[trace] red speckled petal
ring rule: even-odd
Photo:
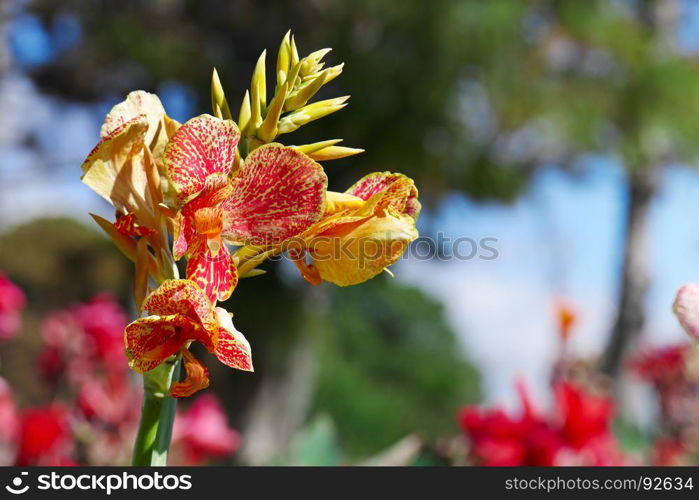
[[[197,214],[200,210],[212,211],[225,199],[230,195],[232,188],[226,176],[222,174],[215,174],[208,177],[204,188],[201,193],[184,205],[178,215],[174,238],[173,255],[176,260],[193,252],[199,244],[197,236],[198,231],[195,225]],[[216,222],[217,227],[222,224],[222,218],[220,222]],[[219,227],[218,233],[222,232]]]
[[[187,279],[193,281],[203,290],[205,295],[211,303],[227,300],[231,295],[238,281],[237,271],[227,247],[219,241],[220,248],[215,256],[209,247],[204,243],[198,252],[194,253],[187,263]]]
[[[220,325],[218,334],[218,338],[214,352],[220,361],[230,367],[245,371],[253,371],[251,351],[250,345],[243,335],[234,328],[230,315],[223,308],[215,308],[216,316]]]
[[[194,246],[194,242],[196,238],[196,233],[190,218],[184,214],[184,209],[182,212],[178,213],[175,228],[173,248],[173,256],[175,260],[178,260],[188,253],[190,247]]]
[[[164,281],[161,286],[147,297],[142,308],[152,314],[164,316],[176,314],[182,315],[207,328],[214,322],[213,307],[201,288],[191,280],[175,279]]]
[[[272,144],[258,147],[249,155],[238,173],[232,180],[233,191],[230,197],[223,202],[224,214],[224,237],[234,241],[242,241],[254,244],[276,244],[303,231],[319,219],[323,211],[327,178],[321,166],[303,153],[277,144]]]
[[[202,328],[186,317],[178,315],[164,317],[154,316],[138,319],[126,327],[125,334],[126,353],[129,359],[129,364],[135,371],[143,373],[156,367],[180,349],[185,341],[197,330]]]
[[[208,369],[188,350],[183,350],[183,364],[186,372],[186,376],[184,380],[180,382],[175,382],[171,385],[170,392],[171,396],[176,397],[187,397],[209,386],[209,380]]]
[[[203,190],[193,199],[184,206],[187,211],[193,212],[201,208],[213,207],[219,204],[231,194],[232,187],[226,174],[219,173],[209,175],[206,180]]]
[[[400,212],[405,213],[416,219],[420,211],[421,206],[417,198],[418,193],[413,181],[403,174],[387,172],[376,172],[365,176],[352,186],[344,193],[356,196],[364,200],[368,200],[373,196],[380,192],[384,192],[382,199]]]
[[[156,233],[153,229],[140,225],[136,220],[136,216],[133,212],[118,218],[113,225],[120,233],[129,236],[146,236]]]
[[[167,174],[178,192],[178,201],[183,201],[192,195],[198,193],[206,186],[207,178],[211,175],[222,174],[226,176],[230,173],[235,155],[235,149],[240,138],[240,134],[236,125],[231,121],[222,120],[209,115],[201,115],[188,121],[179,128],[167,145],[163,154],[163,158]]]

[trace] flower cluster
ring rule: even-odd
[[[355,155],[363,150],[338,146],[340,139],[287,147],[275,141],[278,137],[346,106],[347,96],[309,103],[320,88],[342,73],[342,65],[324,68],[323,59],[330,49],[319,50],[300,59],[293,36],[287,32],[277,55],[275,93],[268,102],[264,52],[258,62],[235,123],[216,71],[212,79],[212,115],[202,114],[181,124],[168,117],[158,97],[142,91],[133,92],[109,112],[101,130],[101,139],[82,165],[82,180],[117,209],[114,223],[93,214],[95,220],[136,267],[134,295],[142,317],[126,327],[125,340],[130,367],[139,372],[149,372],[170,359],[182,359],[186,375],[183,381],[174,380],[169,393],[177,397],[188,396],[208,386],[208,370],[188,350],[193,341],[200,343],[226,365],[241,370],[252,371],[251,348],[244,336],[234,328],[230,314],[216,304],[230,298],[240,278],[263,274],[258,266],[271,257],[287,251],[308,283],[327,281],[341,286],[357,284],[374,277],[399,259],[409,243],[418,236],[415,224],[420,208],[414,181],[400,174],[386,172],[367,175],[343,193],[327,191],[327,176],[319,162]],[[185,279],[179,279],[178,260],[186,260]]]
[[[565,465],[621,465],[625,460],[618,447],[610,428],[614,408],[611,399],[605,396],[592,394],[570,382],[560,382],[554,386],[554,409],[548,416],[535,410],[525,391],[521,391],[523,410],[519,416],[511,415],[500,409],[486,410],[472,406],[462,409],[459,418],[461,426],[470,443],[470,459],[473,463],[491,466],[533,465],[538,466]]]

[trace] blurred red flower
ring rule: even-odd
[[[628,365],[630,369],[643,379],[655,384],[668,383],[683,377],[686,363],[685,361],[687,351],[690,346],[684,342],[680,344],[645,350],[632,358]]]
[[[79,384],[101,372],[111,376],[127,377],[128,368],[123,342],[123,332],[128,320],[126,313],[120,305],[109,295],[101,294],[84,303],[78,303],[67,309],[54,312],[45,317],[41,326],[41,334],[45,345],[40,357],[41,371],[48,380],[55,380],[65,369],[71,382]]]
[[[495,466],[537,465],[544,466],[553,465],[555,456],[562,443],[548,423],[534,415],[525,413],[520,417],[513,417],[508,415],[500,409],[485,411],[477,407],[472,406],[463,409],[460,416],[461,426],[470,439],[472,446],[472,452],[477,462],[483,465]]]
[[[125,360],[124,347],[124,329],[128,321],[128,316],[120,305],[109,294],[99,294],[86,303],[75,305],[71,310],[73,317],[85,335],[84,341],[95,355],[109,367],[116,365],[122,366]]]
[[[204,463],[209,459],[216,458],[221,459],[229,456],[236,451],[240,443],[240,438],[238,433],[228,426],[226,415],[217,398],[211,394],[205,394],[200,396],[188,407],[186,411],[178,415],[175,421],[173,433],[173,441],[175,445],[181,448],[184,462],[191,465]]]
[[[22,413],[19,441],[19,448],[15,464],[19,466],[38,465],[51,466],[73,464],[72,456],[74,445],[69,419],[70,413],[67,407],[59,404],[52,404],[47,406],[27,409]]]
[[[25,296],[21,289],[7,278],[4,274],[0,272],[0,340],[6,340],[14,337],[19,331],[21,327],[21,312],[25,305],[26,301]]]
[[[465,407],[460,414],[460,423],[471,444],[471,457],[474,462],[490,466],[514,466],[521,465],[546,466],[570,464],[587,465],[607,465],[623,463],[624,459],[610,430],[610,425],[613,414],[613,403],[609,398],[590,394],[568,381],[557,383],[554,388],[555,405],[552,414],[548,416],[537,414],[524,390],[519,390],[524,410],[520,416],[509,415],[500,409],[484,410],[475,406]]]
[[[2,378],[0,378],[0,465],[9,465],[13,463],[16,452],[20,426],[20,419],[12,391],[8,383]]]
[[[554,387],[557,412],[561,419],[560,432],[566,442],[575,448],[581,448],[597,437],[610,434],[610,425],[614,411],[613,401],[608,397],[592,395],[583,391],[578,387],[569,382],[561,382]]]
[[[687,465],[687,450],[685,444],[678,438],[659,438],[653,445],[650,461],[651,465],[666,466]]]

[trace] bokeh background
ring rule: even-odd
[[[699,146],[699,2],[694,0],[486,1],[303,0],[299,1],[81,0],[51,1],[1,0],[0,5],[0,270],[27,294],[21,332],[0,346],[0,369],[20,407],[45,405],[62,394],[39,370],[42,349],[41,322],[46,315],[109,292],[131,316],[131,266],[91,222],[88,211],[111,219],[110,207],[80,182],[80,164],[96,142],[104,114],[134,88],[158,93],[169,115],[182,122],[209,109],[209,78],[216,66],[232,107],[237,108],[259,53],[266,48],[272,62],[283,34],[291,28],[302,53],[331,46],[330,63],[346,62],[343,75],[323,90],[329,96],[351,94],[349,107],[284,139],[297,144],[335,136],[367,153],[326,164],[333,190],[343,190],[366,172],[396,170],[415,178],[425,208],[418,223],[423,239],[393,268],[395,278],[384,275],[353,289],[305,285],[287,262],[268,263],[265,277],[243,281],[226,307],[235,314],[236,325],[252,343],[257,372],[250,376],[211,363],[212,388],[242,439],[231,463],[361,463],[372,459],[411,463],[457,462],[470,453],[456,416],[463,405],[479,404],[519,411],[518,381],[541,409],[552,404],[551,377],[563,361],[575,360],[601,378],[614,403],[618,438],[642,448],[658,434],[663,411],[653,388],[627,369],[632,355],[685,341],[670,307],[680,284],[699,280],[698,158]]]

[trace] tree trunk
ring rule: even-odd
[[[601,362],[601,370],[613,377],[617,375],[629,346],[638,338],[644,326],[645,320],[645,300],[649,286],[649,277],[647,255],[648,215],[651,204],[657,189],[657,168],[648,167],[628,174],[629,194],[626,218],[626,233],[624,246],[622,276],[615,324],[608,344]]]

